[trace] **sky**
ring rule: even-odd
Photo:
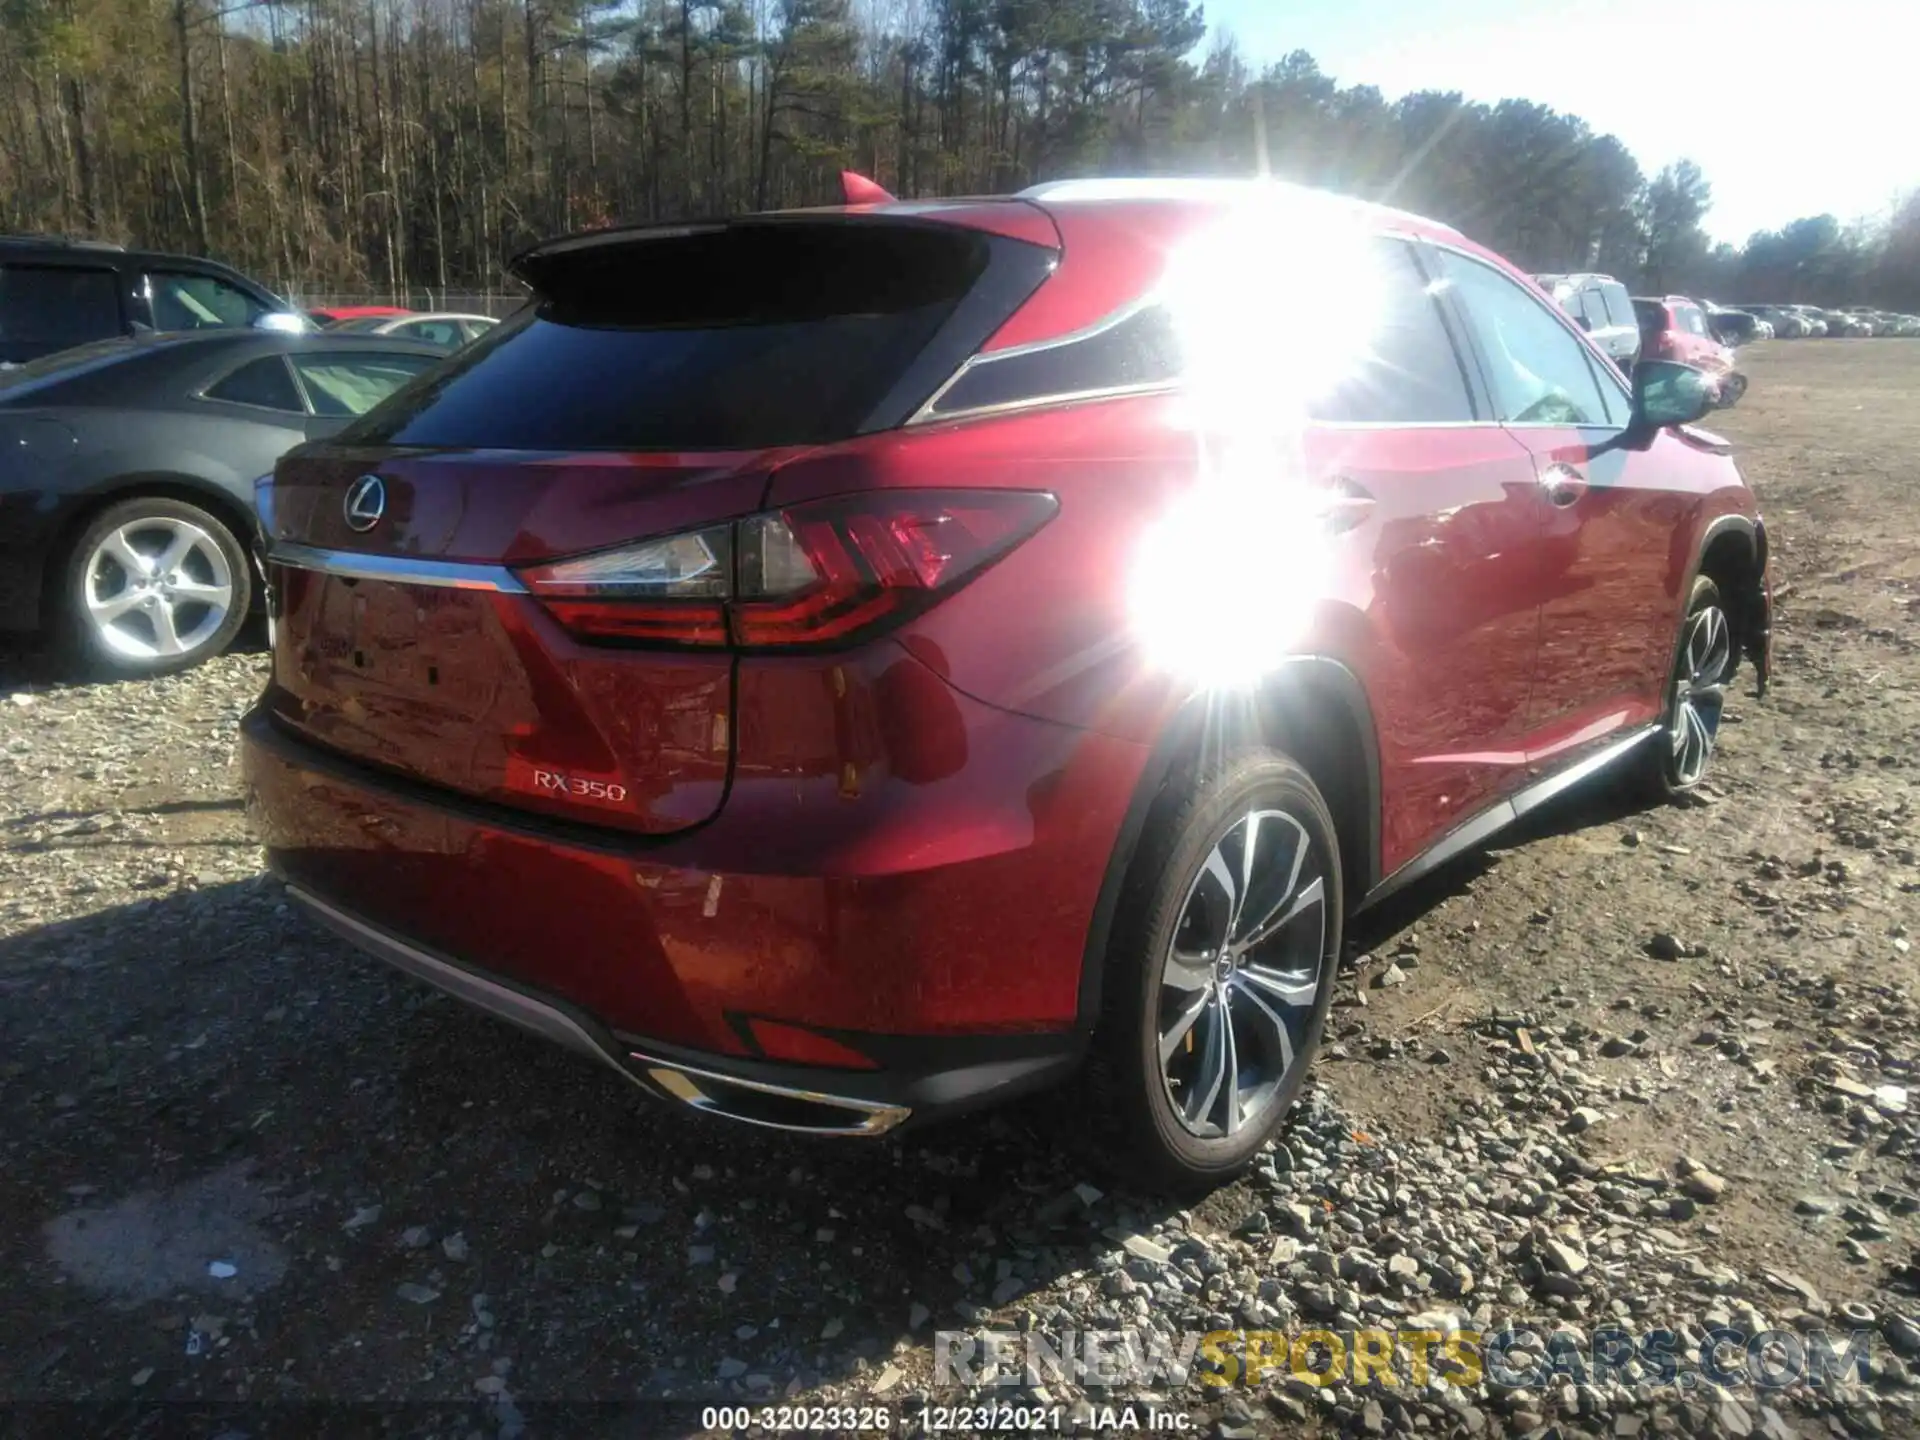
[[[1906,0],[1719,0],[1260,0],[1204,0],[1210,25],[1235,35],[1244,57],[1257,68],[1304,48],[1339,85],[1372,84],[1390,100],[1415,89],[1456,90],[1475,100],[1527,99],[1585,119],[1597,132],[1615,134],[1650,176],[1675,159],[1692,158],[1713,186],[1713,208],[1702,223],[1712,237],[1735,244],[1801,216],[1832,213],[1843,222],[1884,213],[1899,193],[1920,186],[1920,82],[1898,73],[1912,66],[1914,22]]]

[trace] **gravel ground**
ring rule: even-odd
[[[1920,1358],[1912,929],[1920,920],[1914,837],[1920,434],[1920,341],[1776,343],[1751,352],[1747,401],[1715,423],[1735,439],[1776,541],[1779,683],[1765,703],[1735,696],[1712,789],[1696,804],[1647,812],[1596,786],[1362,922],[1317,1086],[1256,1174],[1192,1209],[1104,1193],[1061,1096],[892,1142],[837,1146],[742,1131],[639,1105],[614,1077],[406,983],[294,916],[265,877],[236,795],[232,734],[265,673],[257,650],[157,683],[65,687],[28,655],[0,659],[0,1346],[0,1413],[62,1433],[153,1433],[156,1414],[195,1434],[310,1433],[372,1418],[416,1434],[693,1433],[706,1402],[871,1401],[909,1411],[969,1394],[1053,1406],[1085,1428],[1123,1401],[1212,1433],[1914,1434],[1907,1361]],[[1708,1330],[1874,1329],[1870,1373],[1826,1389],[1672,1388],[1644,1364],[1537,1383],[1489,1372],[1478,1385],[1312,1386],[1280,1370],[1262,1384],[931,1390],[935,1331],[1395,1326],[1515,1332],[1510,1366],[1605,1328],[1674,1331],[1684,1353]]]

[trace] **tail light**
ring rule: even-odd
[[[562,626],[582,638],[680,646],[761,649],[847,644],[904,621],[954,590],[1036,532],[1059,508],[1053,495],[1017,490],[879,492],[804,504],[720,525],[522,569],[519,577]]]

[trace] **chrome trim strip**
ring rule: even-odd
[[[1356,909],[1366,909],[1393,893],[1441,868],[1572,786],[1597,773],[1658,732],[1660,725],[1652,724],[1633,731],[1598,752],[1523,789],[1506,799],[1500,800],[1459,824],[1423,853],[1412,858],[1363,896]]]
[[[909,1108],[756,1081],[658,1059],[636,1050],[630,1052],[630,1058],[644,1067],[650,1080],[690,1107],[714,1113],[728,1119],[776,1130],[819,1135],[874,1136],[896,1127],[912,1114]],[[700,1088],[700,1081],[848,1111],[862,1118],[843,1126],[799,1125],[767,1120],[729,1108],[724,1097],[710,1095]]]
[[[517,576],[505,566],[433,560],[420,557],[326,549],[293,542],[276,541],[266,555],[269,563],[338,577],[509,594],[530,593]]]
[[[1580,781],[1602,770],[1659,731],[1659,724],[1649,724],[1629,734],[1589,757],[1547,777],[1513,797],[1512,804],[1517,816],[1524,816]]]
[[[1144,396],[1178,394],[1181,388],[1178,382],[1150,382],[1141,384],[1065,393],[1054,393],[958,410],[931,413],[924,407],[906,422],[909,427],[954,421],[963,421],[1048,408]]]
[[[630,1081],[634,1079],[578,1022],[555,1007],[425,952],[337,907],[292,883],[285,883],[288,896],[311,911],[325,926],[376,958],[468,1004],[569,1049],[606,1063]]]
[[[905,422],[906,426],[992,414],[1120,394],[1143,393],[1177,386],[1177,382],[1155,382],[1150,386],[1106,388],[1069,395],[1051,395],[948,412],[936,412],[940,401],[965,377],[976,368],[1081,343],[1105,333],[1162,302],[1158,291],[1151,291],[1125,303],[1078,330],[987,353],[977,353],[965,360]]]

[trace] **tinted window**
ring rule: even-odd
[[[315,415],[330,417],[350,417],[364,415],[415,376],[435,363],[426,357],[406,355],[360,355],[325,353],[290,356]]]
[[[156,328],[165,331],[247,327],[267,309],[242,289],[216,277],[187,273],[156,271],[147,276],[149,302]]]
[[[452,350],[465,342],[466,337],[457,322],[444,320],[423,320],[406,323],[387,333]]]
[[[1364,343],[1364,359],[1347,375],[1335,377],[1307,402],[1308,419],[1329,423],[1412,424],[1469,421],[1475,418],[1459,359],[1409,248],[1398,241],[1375,241],[1379,307]],[[935,414],[952,414],[995,406],[1175,384],[1182,375],[1178,338],[1169,313],[1154,305],[1080,339],[973,364],[935,403]]]
[[[208,398],[304,414],[305,408],[284,359],[277,354],[244,364],[203,392]]]
[[[1375,268],[1380,278],[1379,307],[1371,334],[1365,337],[1365,358],[1354,373],[1336,380],[1309,404],[1310,418],[1329,423],[1415,424],[1472,421],[1475,417],[1461,361],[1410,247],[1398,241],[1375,241]]]
[[[1523,288],[1492,267],[1445,250],[1441,261],[1478,341],[1500,419],[1518,424],[1606,425],[1614,418],[1606,393],[1589,362],[1586,347],[1550,311]]]
[[[1637,324],[1633,305],[1625,287],[1616,282],[1600,286],[1600,293],[1612,323],[1622,326],[1633,326]]]
[[[122,334],[123,330],[117,276],[113,270],[57,266],[8,265],[0,266],[0,358],[24,358]]]
[[[1077,395],[1173,384],[1181,374],[1178,342],[1168,312],[1152,305],[1083,338],[1030,351],[981,360],[968,368],[934,403],[934,414],[952,414],[1017,403],[1035,403]]]
[[[584,246],[564,244],[520,261],[520,269],[543,296],[538,305],[452,356],[435,377],[349,436],[354,443],[530,449],[723,450],[825,442],[853,435],[912,372],[923,351],[944,354],[946,321],[997,328],[1012,304],[975,318],[965,310],[993,252],[985,236],[948,227],[808,221],[713,227]],[[942,361],[904,410],[918,404],[960,361],[966,351]],[[1042,264],[1049,252],[1020,245]]]

